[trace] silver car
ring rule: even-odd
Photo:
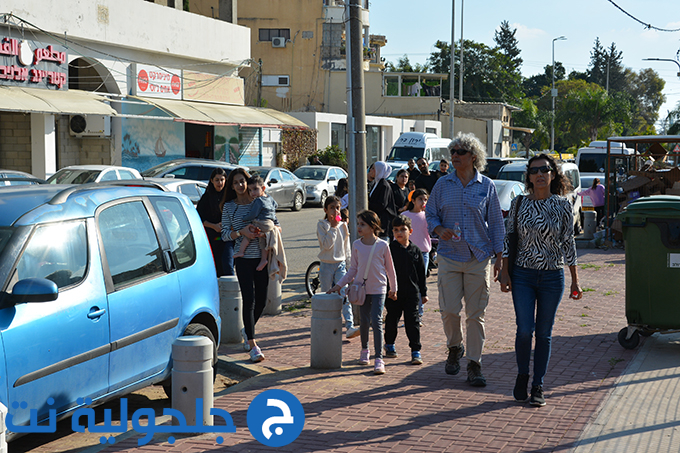
[[[126,167],[103,165],[75,165],[62,168],[48,179],[47,184],[80,184],[121,180],[142,179],[140,174],[135,168]]]
[[[163,186],[169,191],[178,192],[187,195],[195,207],[207,188],[206,182],[184,179],[162,178],[147,178],[144,180],[154,182]]]
[[[495,184],[504,221],[507,229],[507,221],[512,200],[519,195],[526,195],[525,185],[524,183],[512,180],[504,180],[496,179],[491,181]]]
[[[348,174],[340,167],[319,165],[308,165],[297,168],[293,174],[305,182],[306,188],[307,202],[317,204],[323,205],[328,195],[333,195],[337,187],[338,181],[343,178],[347,178]]]
[[[252,176],[257,175],[263,179],[266,186],[265,192],[275,200],[280,208],[289,207],[294,211],[299,211],[305,203],[306,199],[306,195],[305,182],[286,169],[278,167],[250,167],[248,171]]]

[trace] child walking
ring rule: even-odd
[[[418,247],[422,253],[426,275],[429,263],[430,252],[432,248],[431,238],[429,234],[425,211],[426,204],[428,199],[428,193],[426,189],[419,188],[414,191],[412,197],[407,206],[407,210],[402,214],[411,220],[412,230],[410,237],[411,242]],[[424,311],[423,302],[419,302],[418,307],[418,323],[422,327],[422,319]]]
[[[370,325],[373,329],[375,356],[374,374],[385,374],[385,368],[382,351],[383,347],[383,333],[382,316],[386,294],[392,299],[396,299],[398,286],[394,266],[389,247],[386,241],[379,239],[377,235],[382,231],[380,227],[380,220],[375,212],[366,209],[357,215],[357,233],[360,238],[353,243],[350,268],[345,276],[327,292],[340,292],[341,288],[350,283],[356,278],[361,278],[367,274],[365,282],[366,290],[366,297],[364,303],[360,307],[361,320],[360,325],[360,331],[362,347],[358,364],[369,365],[370,351],[368,346]],[[388,281],[391,289],[388,294],[387,287]]]
[[[423,252],[410,241],[412,230],[411,219],[403,215],[399,215],[392,220],[392,231],[394,239],[389,246],[392,258],[400,266],[395,266],[396,270],[397,283],[399,287],[398,297],[394,300],[387,300],[385,304],[387,311],[385,322],[385,357],[394,359],[398,356],[395,346],[395,342],[398,331],[397,326],[403,312],[406,333],[411,351],[411,363],[415,365],[422,364],[418,307],[420,299],[424,303],[428,302]]]
[[[339,197],[333,195],[327,197],[324,204],[325,217],[317,223],[317,235],[320,246],[320,252],[318,256],[320,263],[319,275],[321,291],[325,292],[331,289],[346,273],[346,262],[349,261],[351,251],[350,247],[349,232],[347,224],[341,217],[341,201]],[[354,338],[360,334],[359,328],[354,328],[352,306],[347,300],[344,289],[340,292],[343,297],[343,306],[342,311],[346,328],[346,339]]]
[[[263,179],[257,175],[249,178],[247,182],[249,194],[254,200],[249,213],[242,219],[251,223],[263,234],[259,238],[259,243],[261,251],[261,259],[256,269],[258,271],[262,271],[269,261],[269,251],[267,248],[268,239],[266,235],[271,233],[275,227],[276,213],[277,203],[273,198],[265,194],[265,185]],[[243,257],[246,249],[251,240],[243,236],[241,243],[240,250],[234,256],[234,258]]]

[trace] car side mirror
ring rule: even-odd
[[[276,179],[271,179],[268,184],[269,184],[270,187],[273,184],[277,184],[279,181]]]
[[[329,181],[333,181],[337,180],[336,176],[330,176],[329,179]]]
[[[44,302],[53,301],[58,298],[58,287],[53,281],[42,278],[29,278],[18,281],[14,286],[11,294],[10,301],[15,304],[26,302]]]

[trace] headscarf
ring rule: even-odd
[[[374,178],[375,183],[369,195],[370,196],[376,188],[378,184],[377,184],[381,179],[385,179],[391,174],[392,170],[391,166],[383,161],[378,161],[373,164],[375,171],[375,180]]]

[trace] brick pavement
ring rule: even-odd
[[[447,350],[437,307],[436,276],[429,279],[431,301],[426,308],[422,338],[424,366],[409,365],[410,355],[404,330],[400,329],[396,345],[401,357],[386,360],[387,374],[380,376],[372,375],[372,368],[357,365],[360,346],[358,338],[343,342],[343,369],[323,371],[309,368],[309,352],[311,311],[307,309],[262,318],[257,326],[258,342],[268,359],[261,364],[265,372],[223,392],[215,401],[215,406],[229,411],[238,429],[236,434],[226,434],[224,445],[217,445],[214,433],[196,437],[179,437],[173,446],[158,437],[149,445],[137,448],[135,436],[107,447],[103,451],[155,451],[178,452],[219,451],[271,451],[252,438],[247,428],[246,413],[249,404],[256,395],[267,388],[280,388],[295,394],[304,406],[306,417],[305,429],[297,440],[279,451],[310,451],[357,452],[366,451],[423,452],[542,452],[570,450],[636,352],[623,349],[617,342],[616,334],[624,325],[625,283],[623,250],[579,250],[580,282],[585,291],[581,301],[564,298],[558,311],[553,336],[553,352],[545,384],[547,407],[537,408],[514,402],[511,395],[515,377],[514,338],[515,327],[511,296],[500,292],[497,284],[493,284],[491,300],[487,313],[487,339],[483,359],[483,370],[489,385],[481,389],[471,388],[465,381],[465,360],[460,375],[448,376],[443,371]],[[248,356],[237,345],[223,345],[219,351],[237,362],[247,363]]]

